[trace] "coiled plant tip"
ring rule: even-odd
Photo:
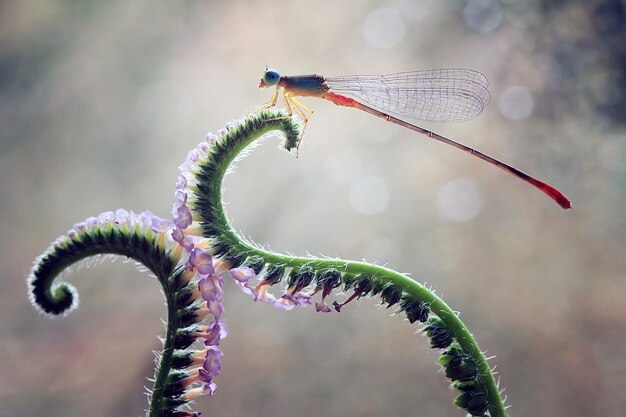
[[[94,256],[118,255],[131,258],[149,269],[161,283],[167,304],[167,327],[155,374],[147,416],[151,417],[198,416],[199,412],[189,411],[189,402],[200,395],[214,395],[217,389],[216,380],[222,370],[220,341],[228,335],[224,317],[224,279],[230,276],[238,286],[256,302],[268,303],[285,310],[314,305],[317,312],[331,314],[342,311],[354,298],[379,297],[383,305],[405,315],[410,323],[417,323],[429,339],[431,347],[441,351],[440,362],[446,376],[459,394],[453,402],[473,416],[505,417],[506,413],[498,387],[485,357],[472,335],[454,312],[431,290],[402,274],[377,265],[336,259],[289,256],[267,251],[239,236],[229,223],[222,202],[222,181],[231,166],[251,144],[269,135],[279,133],[283,138],[282,147],[288,151],[296,150],[302,137],[300,126],[280,112],[264,111],[230,124],[216,134],[210,134],[188,154],[176,183],[171,217],[162,218],[148,211],[136,213],[120,209],[103,213],[80,222],[53,243],[35,262],[28,279],[29,297],[36,309],[49,316],[65,315],[77,307],[78,296],[74,286],[55,280],[72,265]],[[350,292],[346,300],[328,302],[336,289]]]

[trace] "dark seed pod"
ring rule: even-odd
[[[318,274],[316,278],[317,284],[316,289],[320,289],[330,285],[334,288],[337,288],[341,283],[341,273],[335,269],[326,269]]]
[[[229,245],[225,241],[221,240],[219,241],[218,241],[212,245],[212,251],[215,257],[221,257],[229,253],[230,249]]]
[[[198,312],[199,308],[197,304],[195,305],[191,305],[187,307],[179,309],[176,314],[178,319],[178,323],[181,329],[182,328],[188,327],[196,323],[199,321],[198,316]]]
[[[256,256],[252,256],[252,257],[247,258],[244,263],[244,266],[246,266],[250,268],[254,271],[254,273],[258,275],[261,271],[265,265],[265,261],[260,257]]]
[[[431,346],[433,348],[443,349],[448,347],[454,340],[452,335],[450,331],[446,328],[439,322],[432,322],[424,329],[428,337],[430,338]]]
[[[446,376],[453,381],[472,381],[476,376],[478,371],[473,359],[457,348],[450,348],[440,356],[439,361],[444,368]]]
[[[453,359],[463,355],[463,351],[458,347],[458,344],[454,344],[454,345],[442,353],[440,357],[439,358],[439,363],[444,367],[446,367]]]
[[[171,292],[176,292],[180,290],[189,283],[183,283],[182,277],[184,271],[185,270],[181,268],[180,270],[173,274],[173,275],[168,284]]]
[[[374,296],[382,292],[385,287],[384,283],[379,280],[375,279],[372,279],[372,286],[371,295]]]
[[[316,290],[325,289],[327,288],[331,290],[341,285],[341,274],[338,270],[330,269],[323,272],[317,276],[317,281]]]
[[[489,404],[487,395],[484,391],[475,388],[465,391],[455,399],[454,404],[466,410],[470,415],[475,416],[483,416],[488,409]]]
[[[289,276],[288,287],[291,288],[294,293],[299,291],[303,289],[308,286],[312,282],[315,277],[315,274],[312,268],[306,266],[301,268],[292,270]]]
[[[316,311],[321,312],[329,312],[330,310],[325,301],[326,299],[331,293],[333,289],[341,285],[341,273],[338,271],[333,269],[329,269],[322,272],[316,277],[316,281],[317,281],[314,293],[321,291],[321,301],[318,303],[316,303]]]
[[[473,380],[477,374],[477,370],[476,366],[474,362],[470,357],[466,356],[454,359],[446,368],[446,376],[452,380],[465,381]]]
[[[177,408],[188,402],[181,397],[185,390],[181,388],[179,383],[174,383],[165,385],[164,390],[164,397],[161,403],[162,407],[164,407],[162,416],[170,417],[173,414],[167,414],[177,412]]]
[[[179,310],[178,311],[178,322],[180,327],[184,328],[192,325],[198,322],[198,306],[192,305]]]
[[[164,402],[175,401],[173,397],[178,397],[184,393],[185,389],[180,382],[183,379],[188,376],[187,372],[178,370],[180,371],[172,371],[168,374],[167,378],[167,382],[163,389]],[[164,404],[167,408],[176,406],[176,404],[171,404],[167,403],[169,404]]]
[[[191,336],[186,335],[184,336],[179,336],[175,337],[172,343],[172,345],[175,349],[182,350],[186,349],[196,340],[195,338]]]
[[[263,282],[272,285],[279,283],[282,280],[285,270],[284,266],[280,265],[272,265],[268,270],[263,279]]]
[[[346,288],[348,289],[352,287],[354,288],[354,292],[347,300],[342,303],[336,301],[332,302],[334,307],[337,312],[340,312],[342,308],[356,298],[357,299],[368,294],[372,291],[373,284],[372,283],[372,277],[367,274],[363,274],[354,278],[350,278],[346,284]]]
[[[222,233],[222,228],[212,223],[203,222],[202,226],[204,231],[203,236],[208,237],[217,237],[217,236],[221,231]],[[204,213],[205,210],[202,210],[202,205],[206,204],[206,202],[204,201],[200,201],[198,205],[200,206],[199,211],[202,213],[204,218],[208,218],[207,217]]]
[[[231,268],[236,268],[242,265],[245,260],[247,256],[243,253],[237,253],[233,254],[229,252],[229,253],[224,256],[225,261],[230,263],[231,264]]]
[[[357,298],[368,295],[372,290],[373,287],[371,275],[367,274],[364,274],[357,276],[352,285],[355,291]]]
[[[184,288],[176,292],[174,296],[174,303],[177,309],[181,309],[187,307],[192,304],[195,300],[193,297],[193,290],[188,287],[184,287]]]
[[[428,318],[429,312],[428,308],[422,301],[418,300],[412,300],[404,299],[400,305],[401,309],[405,312],[410,323],[414,323],[415,321],[426,322]]]
[[[189,346],[197,339],[188,332],[180,332],[175,336],[172,344],[174,349],[183,350],[189,347]]]
[[[192,364],[193,360],[191,352],[187,350],[179,351],[178,350],[173,352],[172,359],[172,369],[183,369],[188,367]]]
[[[402,294],[402,290],[398,287],[393,285],[389,285],[383,289],[381,294],[382,304],[387,304],[387,308],[388,308],[398,303],[401,299]]]
[[[349,274],[346,274],[343,281],[344,286],[344,290],[350,290],[355,284],[358,276],[353,275]]]

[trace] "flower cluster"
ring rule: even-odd
[[[201,277],[197,282],[197,291],[199,298],[203,300],[204,306],[197,314],[202,318],[212,315],[212,319],[208,325],[198,326],[196,330],[192,336],[196,339],[202,339],[205,347],[195,353],[192,364],[197,366],[185,380],[183,384],[185,387],[200,381],[200,386],[187,390],[185,394],[185,399],[190,400],[200,395],[213,395],[217,389],[213,378],[221,373],[221,358],[223,354],[220,348],[220,341],[227,336],[227,328],[222,318],[224,310],[223,305],[223,282],[222,278],[213,274],[203,274],[197,271],[188,270]]]
[[[35,261],[27,280],[30,300],[40,312],[50,315],[68,314],[78,307],[78,293],[73,285],[65,282],[58,283],[52,290],[46,286],[63,270],[71,271],[70,266],[79,260],[83,265],[93,263],[93,259],[106,259],[100,255],[105,253],[122,254],[144,264],[147,259],[152,257],[153,265],[165,266],[179,261],[183,251],[165,232],[170,222],[157,216],[148,211],[138,213],[121,209],[114,211],[107,211],[77,223],[64,235],[57,238]],[[143,248],[154,247],[150,255],[141,249],[137,250],[137,245]],[[86,256],[76,256],[76,253],[86,252]],[[91,261],[81,261],[87,259],[87,255],[93,257]]]
[[[221,271],[216,269],[211,255],[208,249],[209,244],[208,240],[202,237],[202,229],[200,224],[194,220],[189,204],[190,194],[188,188],[189,184],[194,184],[195,178],[193,174],[201,157],[206,154],[210,146],[215,140],[214,135],[207,135],[207,141],[201,143],[198,148],[189,152],[185,162],[179,167],[182,172],[178,179],[175,192],[175,202],[172,209],[172,221],[168,226],[171,230],[171,237],[184,251],[187,255],[185,267],[188,280],[194,280],[197,284],[195,298],[201,300],[203,305],[197,315],[202,318],[211,316],[208,325],[200,326],[193,336],[197,339],[203,339],[204,348],[196,353],[193,364],[198,366],[185,381],[184,386],[200,381],[200,386],[189,390],[184,394],[187,401],[199,395],[213,395],[217,389],[213,378],[221,373],[221,358],[223,354],[220,348],[220,342],[227,334],[227,328],[223,318],[224,309],[223,304],[223,279]]]
[[[162,241],[166,237],[165,232],[170,228],[170,221],[159,217],[147,210],[141,213],[137,213],[120,208],[114,212],[110,211],[103,212],[96,217],[90,217],[81,222],[75,224],[67,233],[67,238],[74,239],[80,238],[80,233],[87,233],[99,229],[103,229],[116,227],[125,228],[129,231],[140,231],[145,232],[148,230],[158,234],[162,244],[166,242]]]
[[[138,213],[122,209],[106,212],[78,223],[37,258],[28,279],[29,297],[40,312],[50,315],[66,314],[78,306],[78,293],[70,283],[54,281],[60,272],[89,257],[120,255],[136,261],[153,272],[163,287],[168,307],[168,330],[155,378],[149,414],[157,416],[199,417],[200,413],[184,410],[186,403],[201,395],[213,395],[216,391],[215,379],[222,371],[221,342],[229,332],[224,321],[224,276],[231,276],[238,287],[255,300],[286,310],[314,305],[317,312],[341,311],[351,300],[379,295],[384,306],[398,308],[411,323],[422,323],[433,348],[442,350],[440,362],[453,385],[460,393],[454,402],[473,415],[505,415],[495,381],[473,339],[451,310],[430,291],[402,275],[374,265],[329,259],[297,258],[271,253],[242,240],[227,222],[219,187],[232,162],[243,155],[246,148],[264,135],[277,131],[285,134],[283,146],[287,151],[297,148],[301,138],[301,129],[279,113],[265,112],[210,135],[188,154],[180,170],[170,219],[164,219],[146,211]],[[326,302],[338,287],[353,292],[342,302]],[[283,285],[282,295],[273,295],[269,290]]]
[[[207,304],[199,314],[205,317],[212,316],[209,323],[193,335],[204,340],[205,348],[197,353],[194,363],[200,365],[185,381],[186,386],[200,381],[200,386],[186,390],[185,398],[190,399],[203,394],[213,395],[216,388],[214,379],[221,371],[220,360],[223,354],[220,349],[220,341],[227,335],[227,328],[223,319],[223,276],[228,270],[236,283],[248,294],[253,296],[254,300],[273,304],[277,307],[289,310],[296,306],[307,306],[311,304],[310,295],[303,293],[304,286],[295,285],[289,288],[286,294],[281,297],[274,297],[268,290],[269,286],[276,282],[269,279],[273,274],[266,274],[265,279],[255,286],[250,283],[258,277],[253,268],[246,266],[232,268],[232,264],[223,258],[214,258],[210,239],[203,236],[201,223],[193,217],[196,210],[194,192],[197,188],[200,165],[211,157],[212,148],[220,138],[227,134],[228,129],[220,129],[219,136],[211,133],[207,134],[205,140],[188,153],[184,163],[179,166],[180,172],[175,191],[175,200],[172,210],[172,221],[159,223],[163,230],[171,230],[171,237],[187,255],[185,266],[188,279],[197,281],[197,297]],[[282,269],[273,275],[281,276],[286,272]]]
[[[278,308],[286,310],[290,310],[297,306],[305,307],[311,305],[311,295],[303,291],[304,287],[300,288],[296,285],[291,285],[281,297],[277,297],[269,292],[269,287],[274,284],[273,280],[266,277],[256,285],[252,285],[252,281],[257,280],[257,275],[252,268],[245,266],[241,266],[236,268],[231,269],[230,273],[236,284],[241,288],[244,293],[249,295],[256,301],[271,304]]]
[[[182,259],[184,263],[183,281],[193,286],[194,290],[192,295],[196,301],[195,322],[206,321],[207,317],[211,317],[206,325],[193,324],[191,336],[195,340],[203,340],[204,347],[194,353],[190,366],[195,366],[180,383],[186,390],[184,399],[189,400],[199,395],[214,395],[216,388],[214,379],[221,371],[221,357],[220,342],[227,334],[227,327],[223,320],[223,274],[229,268],[214,266],[213,258],[208,249],[209,241],[202,237],[202,229],[199,223],[194,220],[189,205],[189,185],[194,183],[194,176],[192,172],[197,167],[197,163],[217,137],[213,135],[207,135],[207,141],[199,145],[198,149],[192,150],[181,168],[182,173],[177,182],[171,220],[161,218],[148,211],[138,213],[121,209],[104,212],[96,217],[90,217],[76,225],[54,243],[59,247],[64,247],[71,241],[80,241],[96,231],[111,231],[115,229],[145,235],[155,234],[155,243],[163,249],[168,249],[172,260],[178,262]],[[199,386],[194,385],[199,382]]]
[[[205,140],[194,149],[189,152],[184,163],[179,166],[181,172],[176,185],[176,201],[172,209],[173,221],[175,228],[171,235],[189,254],[188,267],[205,268],[210,258],[212,251],[210,240],[202,237],[202,228],[200,223],[194,220],[195,205],[194,193],[197,189],[198,175],[201,170],[200,165],[211,157],[212,147],[235,126],[230,124],[226,129],[220,129],[217,135],[210,133],[206,135]],[[262,280],[256,286],[251,283],[260,276],[249,266],[239,266],[235,267],[225,259],[221,258],[215,262],[215,267],[210,273],[215,272],[220,278],[224,272],[229,271],[236,284],[256,301],[272,304],[278,308],[290,310],[295,306],[305,307],[311,305],[311,296],[315,293],[307,293],[303,290],[312,281],[310,280],[303,286],[301,282],[290,286],[282,296],[277,297],[269,292],[269,287],[279,281],[285,272],[284,268],[273,271],[266,271]],[[317,311],[331,311],[324,303],[324,307],[318,307]]]
[[[333,269],[317,276],[312,268],[304,267],[289,270],[283,266],[267,264],[260,260],[256,261],[254,256],[247,257],[244,261],[236,261],[220,251],[222,243],[204,234],[199,207],[198,191],[202,186],[201,181],[203,168],[213,163],[215,154],[232,126],[215,134],[207,134],[205,140],[189,152],[183,164],[179,166],[180,173],[176,184],[174,204],[172,208],[172,221],[161,226],[171,229],[171,237],[187,255],[185,266],[186,273],[194,276],[187,278],[198,283],[197,297],[205,303],[202,317],[212,316],[210,322],[194,335],[204,340],[205,349],[198,353],[195,364],[201,365],[186,381],[185,385],[200,382],[202,386],[189,389],[184,396],[189,399],[204,394],[212,395],[215,391],[214,377],[221,372],[221,358],[220,341],[227,333],[223,317],[223,277],[227,271],[238,286],[255,301],[271,304],[280,309],[290,310],[297,306],[305,307],[313,304],[312,297],[321,292],[321,300],[315,303],[316,312],[330,313],[332,309],[325,301],[331,291],[341,285],[341,274]],[[371,279],[362,279],[352,285],[356,292],[343,303],[333,302],[334,309],[339,312],[342,306],[354,299],[371,293]],[[270,287],[280,282],[286,275],[288,279],[287,288],[281,296],[275,296],[270,291]]]

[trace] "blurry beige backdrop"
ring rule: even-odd
[[[433,287],[463,318],[500,373],[512,416],[622,416],[626,405],[626,294],[625,273],[626,124],[626,27],[623,1],[474,0],[462,1],[169,1],[31,1],[4,1],[0,6],[0,231],[0,417],[55,416],[140,416],[147,403],[143,390],[153,372],[152,350],[159,349],[165,311],[158,283],[120,260],[81,270],[68,279],[80,290],[81,307],[68,317],[51,320],[38,315],[27,302],[25,280],[33,259],[77,221],[116,207],[169,215],[179,164],[205,134],[243,116],[272,95],[256,86],[266,63],[286,74],[317,73],[329,76],[359,73],[382,73],[443,67],[466,67],[482,71],[491,81],[492,101],[479,118],[461,124],[422,124],[510,163],[558,187],[572,199],[574,210],[564,211],[534,188],[473,157],[362,113],[315,99],[302,100],[316,110],[298,158],[277,149],[280,141],[271,138],[249,155],[225,182],[229,217],[243,234],[278,251],[318,254],[383,263]],[[427,341],[403,319],[367,300],[352,304],[340,314],[317,315],[312,309],[285,312],[254,303],[229,284],[225,311],[232,332],[223,344],[225,354],[217,397],[199,399],[197,408],[212,416],[461,416]]]

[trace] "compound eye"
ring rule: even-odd
[[[277,71],[273,70],[266,70],[263,76],[263,80],[268,86],[272,86],[278,83],[279,79],[280,79],[280,75]]]

